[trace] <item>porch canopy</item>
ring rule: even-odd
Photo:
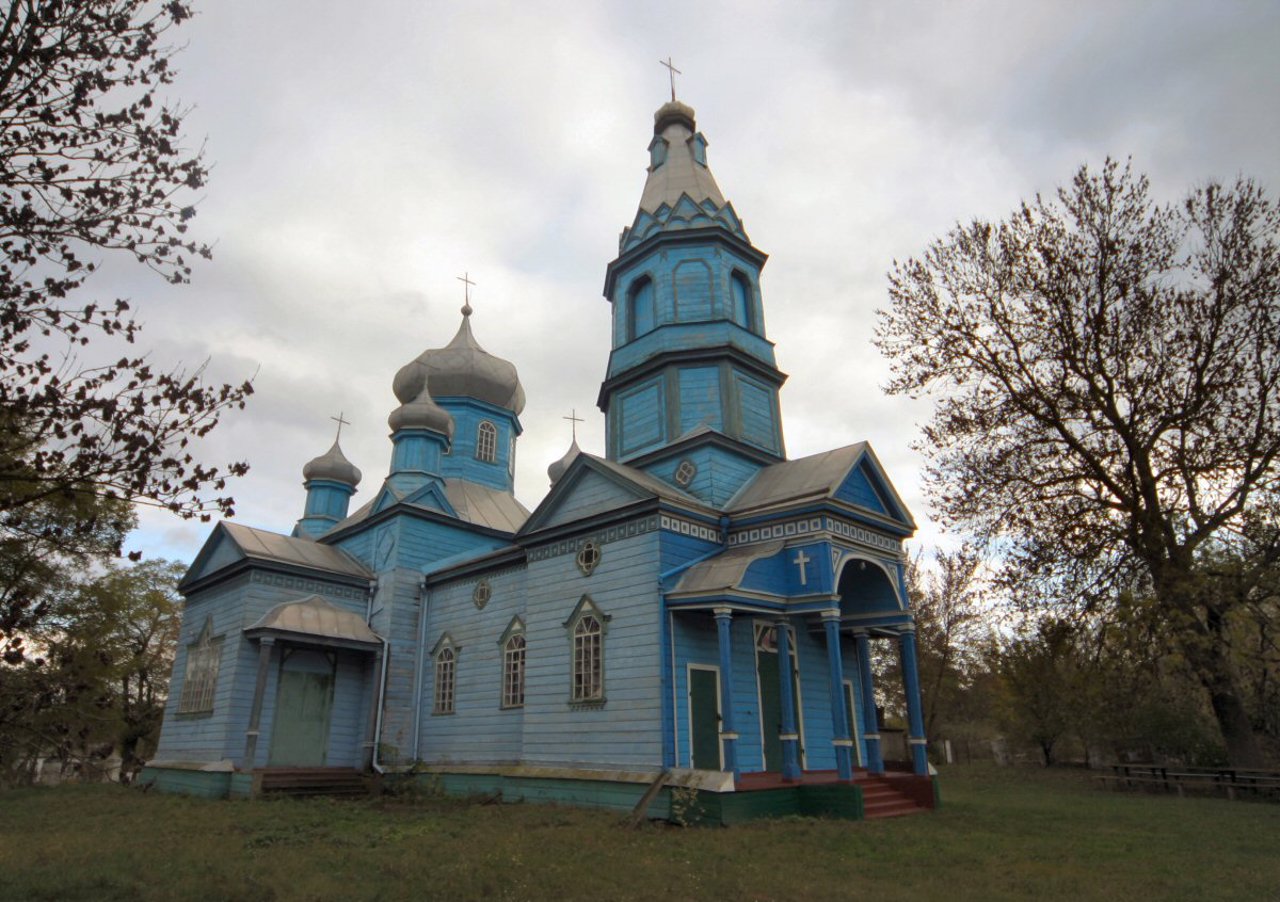
[[[254,624],[244,630],[245,637],[252,639],[272,638],[293,643],[376,652],[382,645],[382,639],[370,629],[361,616],[338,607],[317,594],[300,600],[276,605]]]

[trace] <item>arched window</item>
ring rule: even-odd
[[[731,279],[731,315],[734,322],[746,328],[751,329],[750,303],[751,295],[750,287],[745,277],[741,273],[733,272]]]
[[[609,617],[600,610],[589,596],[583,595],[569,618],[564,623],[571,646],[571,704],[599,705],[605,703],[604,686],[604,648],[603,641]]]
[[[434,658],[435,665],[434,698],[433,714],[454,714],[456,663],[456,651],[451,640],[446,636],[439,642]]]
[[[511,636],[503,646],[504,668],[502,706],[507,708],[524,706],[526,641],[522,632]]]
[[[475,458],[483,462],[496,462],[497,430],[493,423],[483,420],[478,426],[475,453]]]
[[[222,639],[212,637],[212,618],[207,618],[197,640],[187,647],[187,657],[178,709],[179,713],[203,713],[212,711],[220,662]]]
[[[592,614],[586,614],[578,619],[573,631],[573,701],[591,701],[603,699],[603,630],[601,622]]]
[[[652,280],[646,277],[633,284],[628,293],[627,314],[627,322],[628,340],[633,340],[653,330],[655,323],[654,288]]]

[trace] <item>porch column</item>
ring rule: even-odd
[[[901,657],[901,664],[908,715],[908,741],[914,772],[920,775],[928,774],[927,749],[927,740],[924,729],[917,666],[917,659],[915,635],[913,627],[899,634],[899,645]]]
[[[261,636],[259,640],[259,654],[255,688],[246,737],[242,770],[252,770],[255,765],[257,743],[259,738],[261,714],[274,639],[268,636]]]
[[[789,632],[786,619],[778,621],[776,628],[780,685],[781,729],[780,737],[783,757],[782,777],[784,781],[799,781],[801,774],[798,752],[798,738],[794,696],[792,655]]]
[[[720,695],[721,717],[719,737],[721,741],[723,753],[724,771],[732,773],[735,783],[739,776],[739,769],[736,754],[736,743],[739,737],[735,729],[733,699],[733,680],[731,634],[732,610],[727,607],[718,607],[713,610],[717,627],[720,672]]]
[[[856,645],[859,662],[861,690],[864,714],[864,738],[867,749],[867,768],[870,773],[881,774],[885,771],[880,744],[879,727],[876,709],[869,641],[868,634],[864,631],[855,632]]]
[[[851,755],[852,742],[843,689],[843,667],[840,643],[840,609],[836,608],[822,613],[826,637],[829,666],[830,700],[833,728],[833,740],[838,776],[839,780],[851,780],[853,776]]]
[[[366,734],[366,739],[364,743],[362,768],[366,772],[372,771],[375,752],[376,734],[380,701],[379,693],[382,664],[382,658],[387,651],[384,643],[374,653],[371,675],[372,689],[371,687],[369,715]]]

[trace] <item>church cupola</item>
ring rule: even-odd
[[[293,535],[311,537],[322,534],[347,516],[350,499],[362,477],[361,471],[349,462],[341,450],[339,443],[336,438],[331,448],[324,454],[308,462],[303,468],[304,484],[307,494],[303,518],[298,521]]]
[[[418,488],[429,480],[440,476],[442,456],[447,452],[455,431],[454,418],[431,398],[427,384],[423,382],[416,397],[395,409],[387,419],[392,432],[393,452],[389,482],[398,490],[403,492]]]
[[[766,337],[759,279],[767,256],[752,245],[733,206],[724,197],[707,163],[707,140],[697,129],[694,109],[674,99],[656,111],[645,185],[633,223],[620,234],[619,255],[607,268],[604,295],[612,306],[612,352],[598,402],[607,419],[608,458],[642,468],[715,504],[722,503],[761,467],[785,459],[778,394],[786,376],[778,370],[772,344]],[[689,472],[697,472],[701,478],[689,482]]]
[[[570,447],[564,456],[552,463],[548,468],[548,475],[551,485],[554,486],[567,471],[572,462],[581,452],[575,437]]]
[[[408,404],[425,388],[433,401],[453,418],[454,428],[451,441],[441,460],[440,473],[443,477],[461,479],[509,492],[513,491],[516,439],[523,430],[518,418],[525,405],[524,391],[514,365],[484,350],[475,339],[471,325],[473,309],[468,300],[461,309],[462,321],[456,334],[446,347],[427,350],[399,370],[393,381],[393,389],[399,401]]]

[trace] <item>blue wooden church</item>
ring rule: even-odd
[[[450,791],[630,808],[648,793],[650,814],[666,816],[675,787],[708,819],[724,822],[770,813],[819,812],[855,817],[934,805],[917,685],[913,623],[904,584],[903,543],[915,526],[870,446],[861,443],[790,461],[785,453],[778,393],[785,379],[765,332],[760,273],[765,261],[708,168],[706,142],[689,107],[674,100],[657,110],[640,206],[606,271],[604,294],[612,308],[612,346],[598,402],[607,419],[607,452],[602,458],[573,447],[549,468],[552,489],[532,513],[513,497],[513,472],[524,394],[514,365],[485,351],[474,336],[469,305],[451,342],[411,360],[394,375],[390,467],[371,501],[348,511],[361,474],[335,445],[305,466],[303,514],[288,536],[225,522],[217,525],[181,584],[186,611],[159,750],[143,777],[162,789],[233,797],[373,773],[430,781]],[[894,762],[882,752],[870,658],[872,643],[891,643],[900,655],[909,716],[908,739]]]

